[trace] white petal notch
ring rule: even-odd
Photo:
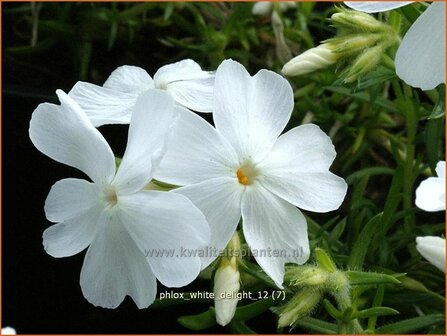
[[[280,136],[291,116],[294,100],[290,84],[281,75],[263,69],[252,77],[241,64],[227,59],[218,68],[215,81],[213,114],[216,127],[212,127],[199,117],[186,114],[180,120],[181,130],[170,140],[167,152],[160,165],[160,172],[155,173],[156,179],[183,186],[172,191],[186,196],[202,211],[210,225],[211,231],[210,250],[220,251],[226,246],[242,218],[242,228],[247,242],[260,266],[274,281],[278,287],[282,286],[284,275],[284,264],[288,262],[304,264],[310,255],[306,219],[296,206],[307,210],[325,212],[337,209],[343,201],[347,188],[346,181],[328,171],[336,155],[331,139],[315,125],[300,126]],[[206,267],[219,254],[203,257],[202,267]]]
[[[48,195],[45,205],[46,218],[55,223],[43,233],[43,244],[46,252],[55,257],[68,257],[88,248],[81,273],[80,284],[84,296],[93,305],[108,308],[116,308],[129,295],[140,309],[148,307],[155,299],[157,277],[164,285],[176,287],[184,286],[196,278],[201,268],[201,259],[194,254],[182,255],[178,252],[183,249],[201,249],[208,245],[210,240],[209,226],[204,216],[192,202],[183,195],[145,189],[165,150],[165,139],[180,109],[168,93],[151,89],[140,94],[132,111],[127,148],[119,169],[115,172],[114,156],[106,141],[88,119],[85,113],[70,97],[58,90],[62,105],[40,104],[33,114],[29,134],[34,145],[46,155],[84,171],[94,182],[76,179],[64,179],[55,184]],[[114,76],[119,79],[122,74],[118,73]],[[134,76],[142,75],[137,71]]]
[[[214,81],[214,73],[202,70],[198,64],[192,60],[188,59],[166,65],[157,70],[153,78],[142,68],[128,65],[122,66],[113,71],[102,87],[97,85],[79,81],[68,94],[79,103],[93,124],[97,127],[106,124],[129,124],[133,109],[140,95],[150,90],[157,90],[168,92],[177,104],[197,112],[212,112],[212,104]]]

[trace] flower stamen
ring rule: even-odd
[[[111,189],[106,191],[104,196],[105,202],[106,202],[108,206],[113,207],[117,204],[118,200],[118,198],[115,190]]]
[[[240,168],[241,169],[238,169],[236,173],[238,180],[240,184],[247,185],[251,184],[250,179],[245,175],[244,171]]]

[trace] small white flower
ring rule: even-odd
[[[197,115],[186,111],[182,115],[175,129],[176,136],[170,139],[169,148],[155,177],[159,180],[185,186],[174,191],[188,197],[205,215],[211,227],[211,246],[221,251],[231,238],[242,216],[244,236],[258,263],[269,276],[281,287],[284,275],[284,262],[302,263],[307,261],[309,254],[309,244],[305,216],[295,207],[318,212],[325,212],[337,209],[343,200],[347,189],[345,181],[328,170],[337,154],[330,139],[318,126],[311,124],[299,126],[279,136],[291,117],[294,103],[292,87],[284,78],[273,72],[262,69],[252,78],[242,65],[231,60],[226,60],[219,67],[216,73],[213,113],[215,128]],[[203,261],[206,267],[216,256],[211,256]]]
[[[56,223],[43,232],[43,242],[46,252],[54,257],[65,257],[77,254],[88,247],[82,268],[80,280],[81,289],[86,299],[97,307],[116,308],[128,294],[140,309],[148,307],[156,297],[156,277],[164,286],[176,287],[183,286],[195,279],[202,267],[199,257],[181,258],[176,256],[168,257],[163,254],[149,256],[148,252],[184,248],[201,248],[209,242],[209,229],[203,214],[187,199],[182,195],[143,189],[151,179],[153,172],[162,156],[161,148],[167,131],[172,122],[174,114],[180,109],[166,93],[153,90],[143,94],[137,100],[130,124],[127,148],[119,168],[115,169],[115,158],[110,147],[97,129],[93,126],[77,103],[63,92],[57,90],[61,105],[45,103],[38,106],[32,116],[29,133],[33,144],[43,153],[55,160],[81,170],[94,182],[71,178],[60,180],[54,184],[45,202],[46,219]]]
[[[215,306],[216,318],[217,323],[223,326],[227,325],[232,319],[235,313],[238,302],[237,294],[238,294],[240,287],[240,274],[237,268],[237,262],[236,257],[232,257],[230,261],[223,262],[216,271],[214,279],[214,287],[213,289]]]
[[[252,9],[252,14],[255,15],[264,16],[269,14],[272,12],[274,3],[273,2],[264,1],[260,1],[255,3]],[[278,9],[283,12],[289,9],[290,8],[296,8],[296,3],[293,1],[283,1],[279,2],[274,2],[278,5]]]
[[[212,112],[212,97],[214,81],[214,73],[205,71],[194,61],[187,59],[161,67],[155,74],[153,80],[144,69],[134,66],[125,65],[118,68],[112,73],[102,87],[86,82],[77,82],[68,95],[75,100],[85,112],[93,124],[98,127],[104,124],[129,124],[133,107],[138,97],[142,93],[152,89],[165,90],[171,94],[177,104],[198,112]]]
[[[434,88],[438,85],[445,82],[445,1],[439,1],[432,3],[418,19],[413,24],[404,36],[396,54],[395,62],[397,75],[408,84],[414,87],[424,90],[429,90]],[[354,9],[371,13],[389,10],[409,4],[410,2],[345,2],[346,5]]]
[[[446,200],[445,196],[446,192],[445,168],[445,161],[441,161],[437,163],[436,169],[437,177],[431,177],[421,182],[419,186],[416,190],[416,206],[426,211],[432,212],[437,211],[441,211],[446,209]]]
[[[445,239],[439,237],[431,236],[427,236],[423,237],[416,237],[416,248],[421,255],[426,259],[433,265],[445,273],[445,259],[446,253],[445,249],[446,247],[445,243]]]
[[[1,335],[16,335],[16,330],[14,328],[10,327],[5,327],[1,329]]]
[[[283,67],[281,71],[283,75],[290,76],[297,76],[307,74],[323,68],[325,68],[337,62],[339,56],[334,52],[332,47],[329,44],[325,43],[313,48],[309,49],[287,62]]]

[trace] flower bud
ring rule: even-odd
[[[235,313],[238,302],[237,294],[240,288],[240,274],[237,267],[237,260],[235,256],[230,259],[223,257],[220,265],[215,274],[214,281],[214,286],[213,290],[214,294],[216,318],[217,323],[223,326],[227,325],[232,319]]]
[[[328,283],[330,276],[329,272],[319,267],[309,266],[294,266],[286,269],[285,280],[292,286],[302,287],[311,286],[324,286]]]
[[[380,44],[376,46],[368,49],[357,57],[353,63],[348,70],[344,80],[345,83],[351,83],[355,81],[362,75],[367,73],[377,66],[381,59],[383,52],[383,48]]]
[[[290,326],[294,324],[298,319],[310,314],[320,301],[322,297],[322,292],[318,290],[314,290],[306,288],[297,293],[287,304],[280,308],[278,324],[278,328]]]
[[[333,38],[328,41],[332,44],[334,48],[334,52],[339,54],[343,54],[342,57],[343,57],[357,53],[369,47],[371,47],[381,40],[382,35],[378,34],[352,34],[339,37]]]
[[[312,48],[297,56],[292,59],[284,65],[281,71],[284,75],[289,76],[296,76],[310,73],[319,69],[325,68],[337,62],[339,55],[333,51],[333,46],[328,43],[324,43],[316,47]]]
[[[380,32],[386,30],[390,27],[377,20],[371,15],[362,12],[358,12],[353,10],[341,10],[341,11],[332,15],[330,20],[337,28],[346,29],[349,31],[358,32]]]

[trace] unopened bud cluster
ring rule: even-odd
[[[320,302],[325,294],[329,293],[339,302],[340,295],[349,296],[350,284],[347,278],[343,272],[337,269],[334,263],[325,251],[317,248],[315,252],[318,266],[292,266],[286,268],[285,277],[286,284],[292,289],[296,289],[296,294],[283,306],[275,311],[279,316],[278,323],[278,327],[284,327],[291,326],[299,319],[310,314]],[[343,297],[341,301],[349,301],[349,298]]]
[[[399,37],[392,27],[375,19],[373,16],[352,10],[340,9],[340,11],[332,15],[330,20],[333,26],[337,28],[338,36],[325,41],[320,45],[314,48],[308,50],[294,58],[284,65],[282,73],[288,76],[295,76],[307,74],[342,61],[347,65],[342,74],[345,83],[350,83],[355,81],[361,76],[369,72],[380,63],[382,56],[386,49],[399,41]]]

